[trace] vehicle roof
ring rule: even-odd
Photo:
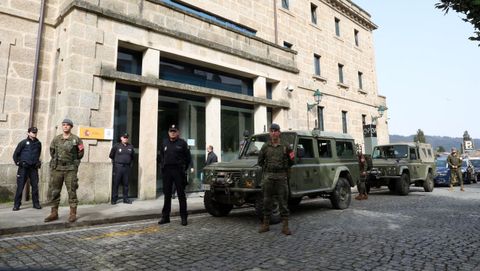
[[[294,133],[300,136],[306,136],[317,137],[330,138],[343,139],[354,140],[354,138],[348,134],[332,132],[323,131],[315,130],[311,131],[305,130],[285,130],[287,131],[282,131],[283,134],[290,133]],[[269,134],[267,133],[261,133],[264,134]]]
[[[398,143],[385,144],[381,145],[377,145],[376,147],[393,146],[402,146],[406,145],[410,147],[422,146],[423,147],[429,147],[430,149],[431,145],[427,143],[405,142],[396,142]]]

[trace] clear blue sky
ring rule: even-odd
[[[480,122],[477,118],[480,114],[480,48],[477,43],[467,39],[473,35],[474,29],[472,25],[461,20],[462,15],[451,10],[447,15],[433,6],[438,2],[434,0],[410,0],[394,1],[372,0],[352,0],[370,14],[378,29],[373,31],[379,94],[387,96],[389,134],[408,135],[415,134],[418,129],[422,129],[426,135],[461,137],[466,129],[473,138],[480,138]]]

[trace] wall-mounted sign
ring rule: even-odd
[[[377,134],[376,125],[370,124],[366,125],[363,125],[363,134],[365,138],[372,137],[377,137]]]
[[[464,140],[464,149],[467,150],[473,150],[474,148],[473,141],[469,140]]]
[[[90,127],[79,127],[79,137],[83,139],[89,139],[108,140],[113,140],[113,129],[102,128]]]

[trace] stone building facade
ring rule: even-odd
[[[79,170],[80,187],[77,193],[82,203],[108,202],[111,194],[111,164],[107,154],[120,133],[129,132],[138,154],[131,180],[131,196],[141,199],[156,198],[161,192],[161,175],[156,163],[157,149],[170,124],[176,123],[193,151],[195,172],[190,175],[191,191],[198,190],[207,145],[213,145],[220,159],[227,161],[233,159],[240,148],[244,130],[263,133],[271,122],[279,123],[283,129],[312,129],[316,127],[329,131],[350,133],[360,144],[364,141],[362,125],[370,123],[380,105],[386,106],[386,98],[378,94],[372,32],[376,27],[369,14],[349,0],[272,0],[250,1],[216,0],[12,0],[0,2],[0,162],[0,200],[5,201],[12,198],[15,187],[16,168],[11,160],[16,143],[26,136],[29,120],[40,129],[38,136],[43,144],[40,190],[41,199],[45,199],[48,180],[49,143],[61,130],[60,123],[66,116],[74,121],[74,133],[79,134],[81,126],[113,130],[113,138],[99,139],[85,138],[86,152]],[[379,143],[388,143],[388,127],[385,116],[376,121]],[[40,40],[39,65],[35,65],[36,46],[41,13],[44,19]],[[314,93],[318,88],[323,98],[318,105],[314,104]],[[33,91],[32,82],[35,76],[37,84]]]

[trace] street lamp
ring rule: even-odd
[[[318,88],[314,93],[313,95],[314,97],[315,103],[311,104],[310,105],[307,101],[307,128],[309,131],[309,112],[314,108],[319,105],[323,97],[323,95]]]
[[[388,108],[385,106],[381,105],[377,107],[378,115],[379,116],[371,116],[371,119],[372,123],[376,123],[377,119],[382,117],[384,114],[384,113]]]

